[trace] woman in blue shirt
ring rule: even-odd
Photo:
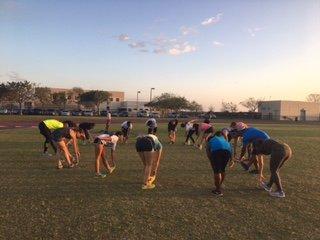
[[[212,191],[215,195],[220,196],[224,195],[223,194],[221,190],[221,186],[224,180],[225,176],[225,169],[227,165],[227,164],[232,158],[232,148],[230,143],[223,136],[221,131],[217,131],[211,138],[209,137],[207,141],[207,149],[206,147],[207,156],[210,161],[214,174],[215,187],[217,187]]]

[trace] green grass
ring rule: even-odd
[[[167,144],[166,128],[165,124],[160,125],[159,137],[164,144],[164,153],[159,172],[156,189],[149,191],[141,191],[142,165],[134,148],[134,135],[144,131],[143,124],[134,124],[135,128],[129,143],[125,145],[119,145],[116,152],[117,166],[115,172],[104,179],[93,179],[94,158],[92,145],[81,146],[81,162],[79,168],[56,170],[54,159],[41,157],[42,138],[36,129],[5,130],[0,132],[0,239],[316,239],[320,239],[319,219],[320,205],[319,182],[319,163],[320,129],[318,125],[269,124],[255,125],[267,131],[272,137],[286,142],[292,147],[294,154],[292,159],[284,165],[281,174],[286,194],[285,200],[272,198],[257,186],[257,178],[241,170],[240,165],[229,171],[225,182],[225,195],[221,198],[212,197],[213,175],[204,151],[182,145],[183,137],[183,130],[179,130],[178,143],[172,146]],[[267,159],[266,164],[265,175],[269,176]],[[102,129],[103,125],[98,125],[96,129]],[[225,125],[218,123],[218,128]]]

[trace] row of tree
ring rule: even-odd
[[[79,109],[81,105],[88,106],[90,107],[95,106],[100,115],[100,104],[104,102],[109,102],[111,96],[109,92],[105,91],[95,90],[89,91],[85,91],[78,87],[76,87],[67,92],[58,92],[52,93],[50,88],[46,87],[38,87],[33,83],[26,80],[21,81],[9,81],[5,83],[0,83],[0,100],[12,104],[18,104],[20,112],[22,115],[23,104],[27,102],[37,101],[41,104],[43,108],[49,104],[53,104],[59,108],[65,109],[69,99],[67,98],[71,95],[75,96],[74,102],[77,104]]]

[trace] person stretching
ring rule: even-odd
[[[162,145],[161,143],[156,136],[152,134],[151,134],[139,136],[138,137],[136,141],[136,151],[137,151],[142,162],[144,167],[143,172],[143,182],[142,189],[144,190],[151,189],[155,188],[155,184],[153,182],[155,181],[162,153]]]
[[[221,196],[223,195],[222,191],[221,186],[225,178],[225,169],[227,165],[227,164],[232,158],[232,148],[230,143],[223,136],[221,131],[217,131],[213,136],[209,137],[208,138],[206,150],[207,156],[210,161],[214,174],[214,178],[215,188],[212,192],[213,194],[217,196]]]
[[[263,140],[259,140],[255,141],[253,145],[256,150],[258,154],[270,155],[270,179],[268,183],[262,181],[263,175],[262,177],[263,167],[263,162],[259,162],[258,166],[259,166],[260,181],[261,187],[268,191],[271,196],[275,197],[284,198],[285,196],[282,185],[280,175],[280,169],[286,161],[292,157],[292,151],[289,145],[284,143],[280,143],[272,139]],[[272,192],[271,190],[274,183],[276,186],[276,191]]]

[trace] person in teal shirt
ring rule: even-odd
[[[210,161],[214,174],[215,189],[211,192],[215,195],[218,196],[223,196],[222,189],[221,191],[221,186],[225,178],[225,169],[228,163],[232,158],[232,147],[230,143],[225,139],[221,131],[217,131],[215,134],[207,139],[207,149],[206,147],[207,156]]]

